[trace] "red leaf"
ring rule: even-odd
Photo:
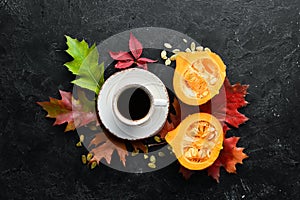
[[[135,59],[138,59],[141,55],[143,50],[143,46],[142,45],[132,33],[130,33],[129,48],[131,52]]]
[[[115,68],[122,69],[124,69],[129,67],[135,62],[133,61],[118,61],[118,62],[115,66]]]
[[[219,182],[220,171],[220,167],[223,166],[227,172],[232,173],[236,173],[236,164],[238,163],[242,164],[244,159],[248,157],[245,153],[243,153],[244,148],[236,147],[237,142],[241,138],[237,137],[232,137],[224,139],[223,148],[221,151],[219,156],[212,166],[211,165],[208,169],[208,175],[213,177],[213,178]]]
[[[148,70],[148,68],[147,63],[142,64],[138,62],[137,63],[136,62],[137,66],[146,70]]]
[[[95,138],[90,142],[89,146],[95,145],[96,147],[94,148],[89,152],[93,154],[93,157],[90,162],[95,162],[95,161],[99,164],[100,161],[104,158],[108,164],[110,164],[112,155],[114,151],[118,151],[117,152],[120,158],[120,160],[125,167],[126,163],[126,156],[128,156],[128,151],[127,151],[125,143],[121,140],[112,136],[106,135],[104,132],[96,134]]]
[[[139,58],[138,57],[137,62],[143,64],[148,63],[152,63],[157,62],[157,60],[153,60],[148,58]]]
[[[109,53],[111,57],[115,60],[122,61],[133,61],[133,59],[131,55],[127,52],[122,51],[118,52],[112,52],[110,51]]]
[[[56,119],[53,125],[59,125],[64,123],[68,123],[65,132],[68,131],[73,130],[77,127],[83,126],[89,124],[90,122],[97,121],[97,117],[95,112],[90,111],[90,112],[83,106],[85,105],[81,105],[79,101],[75,100],[72,98],[72,94],[69,92],[59,91],[62,98],[61,100],[56,99],[51,97],[49,102],[37,102],[39,105],[43,107],[43,109],[47,111],[48,113],[46,117],[52,118],[56,118]]]
[[[182,173],[183,177],[187,180],[191,177],[192,174],[194,174],[194,171],[188,169],[181,165],[180,166],[179,172]]]
[[[234,127],[238,128],[239,125],[247,121],[248,119],[247,117],[242,114],[238,112],[238,109],[244,106],[248,103],[245,99],[245,95],[247,94],[247,88],[250,86],[246,85],[241,85],[240,83],[234,84],[236,85],[231,85],[228,79],[226,78],[224,82],[223,86],[220,90],[220,93],[217,95],[210,101],[205,104],[200,106],[200,108],[201,112],[205,112],[210,113],[212,114],[222,122],[225,122]]]

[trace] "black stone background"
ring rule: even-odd
[[[0,0],[0,72],[0,99],[1,103],[0,122],[0,199],[190,199],[300,199],[299,147],[300,143],[299,117],[300,101],[299,28],[300,4],[298,0],[248,0],[244,1],[224,0],[200,0],[162,1],[132,0],[104,1],[64,0],[42,1]],[[34,102],[47,100],[48,96],[59,97],[58,88],[70,92],[73,86],[69,83],[74,78],[62,64],[71,59],[66,55],[65,34],[92,42],[99,42],[117,33],[133,28],[146,26],[153,26],[169,28],[185,33],[221,55],[228,68],[227,72],[231,82],[239,82],[250,85],[247,100],[251,103],[241,111],[251,120],[229,134],[242,137],[238,145],[246,148],[245,152],[251,157],[242,164],[237,166],[237,175],[229,174],[222,170],[219,185],[203,171],[194,175],[186,182],[178,172],[178,164],[174,163],[168,167],[152,173],[140,174],[129,174],[113,170],[103,165],[91,171],[81,164],[80,156],[87,151],[74,147],[78,139],[76,132],[63,134],[64,126],[51,127],[53,120],[45,118],[46,113]]]

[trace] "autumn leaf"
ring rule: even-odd
[[[172,105],[175,111],[175,114],[169,112],[169,117],[171,121],[170,123],[167,119],[163,127],[159,133],[157,134],[163,139],[164,139],[167,133],[171,131],[177,127],[181,121],[181,112],[180,105],[176,97],[174,97],[174,101],[173,101]]]
[[[219,182],[220,172],[220,167],[223,166],[227,172],[232,173],[236,173],[236,164],[238,163],[243,164],[243,160],[248,157],[245,153],[243,153],[244,148],[238,147],[236,147],[237,143],[240,138],[238,137],[231,137],[229,138],[224,139],[223,148],[221,151],[219,156],[212,166],[211,165],[208,169],[208,175],[213,177],[217,182]]]
[[[131,53],[131,54],[127,52],[122,51],[118,52],[109,52],[110,55],[113,59],[118,61],[116,65],[115,64],[115,68],[122,69],[128,68],[134,64],[138,65],[137,66],[147,70],[147,63],[153,63],[158,61],[147,58],[140,57],[143,51],[143,47],[142,45],[132,33],[130,33],[129,45],[129,49]]]
[[[134,151],[142,150],[144,153],[148,153],[148,147],[144,144],[143,143],[141,140],[135,140],[137,141],[132,141],[130,142],[134,149]]]
[[[248,119],[245,115],[241,114],[238,110],[240,108],[247,105],[249,103],[245,100],[245,96],[247,93],[248,85],[241,85],[240,83],[234,84],[236,85],[231,85],[227,77],[224,82],[223,86],[220,90],[220,93],[216,96],[210,101],[205,104],[200,106],[200,108],[201,112],[205,112],[213,114],[220,122],[229,124],[230,125],[236,128],[241,124],[247,121]]]
[[[75,128],[83,126],[89,124],[90,122],[97,121],[97,117],[95,111],[94,113],[90,106],[93,104],[89,104],[83,103],[79,100],[77,100],[73,99],[72,94],[69,92],[65,92],[60,90],[61,100],[56,99],[51,97],[49,102],[37,102],[44,110],[48,112],[47,117],[56,119],[53,125],[58,125],[62,124],[67,123],[66,127],[65,132],[68,131],[75,130]],[[85,101],[87,101],[87,99],[83,97],[83,96],[82,92],[78,95]]]
[[[128,156],[128,151],[127,151],[125,143],[121,140],[119,139],[104,133],[105,132],[100,132],[102,133],[97,133],[94,138],[90,141],[89,147],[94,146],[96,146],[89,152],[93,154],[93,158],[90,161],[90,163],[95,162],[99,163],[102,159],[105,159],[108,164],[110,165],[113,152],[116,151],[123,165],[126,166],[126,156]]]
[[[104,63],[99,64],[98,62],[99,56],[98,51],[94,43],[90,48],[86,40],[79,41],[66,35],[68,48],[66,52],[73,57],[72,61],[65,63],[65,65],[73,74],[78,76],[76,80],[72,81],[72,83],[80,87],[88,89],[98,94],[104,81]]]
[[[190,175],[194,174],[194,171],[188,169],[181,165],[180,166],[179,171],[186,180],[187,180],[192,176]]]

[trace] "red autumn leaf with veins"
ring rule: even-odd
[[[147,70],[147,63],[153,63],[158,61],[147,58],[140,57],[142,53],[143,49],[143,47],[141,43],[137,40],[132,33],[130,33],[129,46],[129,47],[131,54],[127,52],[122,51],[118,52],[109,52],[110,55],[113,59],[118,61],[116,65],[115,64],[115,68],[122,69],[128,68],[134,64],[135,64],[139,67],[143,68]]]
[[[227,172],[232,173],[236,173],[236,164],[238,163],[243,164],[243,159],[247,158],[248,156],[244,153],[243,152],[244,148],[238,147],[235,146],[240,138],[238,137],[229,137],[231,138],[226,138],[224,139],[223,148],[221,151],[219,156],[212,166],[211,165],[208,169],[208,175],[213,177],[217,182],[219,182],[220,172],[220,167],[223,166]]]
[[[73,99],[72,95],[70,92],[66,92],[59,90],[62,99],[60,100],[50,97],[50,102],[37,102],[44,110],[48,112],[47,116],[46,117],[52,118],[56,118],[56,119],[53,125],[59,125],[67,122],[67,126],[64,132],[68,131],[75,130],[75,128],[83,126],[89,124],[90,122],[97,121],[97,117],[95,112],[91,111],[88,111],[88,109],[84,107],[84,104],[81,104],[80,100],[77,100]]]
[[[238,112],[238,109],[242,107],[247,105],[248,103],[249,102],[245,101],[245,96],[247,93],[248,85],[241,85],[240,83],[234,84],[236,85],[231,85],[228,79],[226,78],[224,82],[223,86],[220,90],[220,93],[217,95],[210,101],[205,104],[200,106],[201,113],[202,112],[204,112],[211,113],[223,123],[225,122],[230,125],[236,128],[241,124],[247,121],[248,119],[246,116]]]
[[[104,158],[108,164],[110,164],[112,155],[114,151],[116,151],[120,158],[120,160],[125,167],[126,165],[126,156],[128,156],[128,151],[127,151],[125,143],[121,140],[112,136],[109,136],[109,135],[102,132],[101,133],[97,133],[90,143],[89,146],[96,146],[89,152],[93,154],[93,158],[90,160],[90,164],[92,162],[96,162],[99,164],[100,161]]]

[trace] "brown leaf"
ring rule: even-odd
[[[110,164],[112,155],[115,150],[116,150],[120,158],[120,160],[125,167],[126,165],[126,156],[128,156],[128,151],[127,151],[125,143],[121,140],[112,136],[109,136],[109,135],[102,132],[95,135],[94,139],[92,139],[89,145],[89,147],[93,145],[96,146],[89,152],[93,154],[93,158],[90,161],[90,163],[97,161],[98,165],[100,161],[104,158],[108,164]]]
[[[188,169],[181,165],[180,166],[179,172],[183,175],[183,177],[187,180],[192,176],[190,175],[194,174],[194,171]]]
[[[139,149],[143,151],[144,153],[148,153],[148,149],[146,145],[141,142],[143,141],[137,140],[136,141],[132,141],[130,142],[136,152],[138,149]]]

